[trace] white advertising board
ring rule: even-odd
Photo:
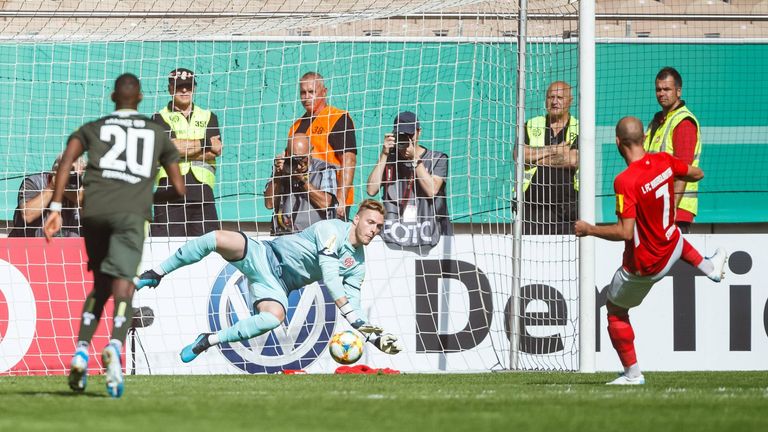
[[[397,356],[384,355],[369,345],[361,362],[374,367],[387,367],[409,372],[472,371],[509,368],[508,314],[512,292],[512,241],[504,236],[456,235],[427,252],[392,250],[379,240],[367,248],[367,275],[363,290],[363,307],[370,320],[403,339],[406,350]],[[228,373],[271,373],[286,369],[303,369],[311,373],[333,372],[336,366],[325,349],[329,334],[348,327],[343,319],[336,319],[336,310],[324,290],[315,284],[292,296],[286,325],[245,344],[238,343],[212,348],[190,364],[181,363],[177,353],[200,333],[214,331],[250,315],[241,275],[215,253],[203,261],[181,269],[164,278],[159,288],[141,290],[134,298],[134,306],[153,309],[154,320],[150,325],[138,329],[128,342],[127,367],[141,374]],[[732,254],[725,282],[715,284],[683,262],[655,286],[643,304],[629,312],[635,331],[639,363],[644,370],[747,370],[768,368],[768,263],[763,252],[768,235],[690,235],[685,237],[704,254],[710,254],[720,245]],[[524,258],[542,264],[524,265],[522,282],[524,297],[520,347],[519,366],[529,369],[578,369],[578,288],[575,259],[557,242],[549,250],[538,237],[535,250]],[[621,262],[622,243],[598,241],[596,258],[598,299],[604,301],[604,288]],[[604,307],[599,310],[597,370],[616,370],[621,368],[607,335]],[[147,242],[143,268],[153,267],[176,250],[183,242]],[[524,351],[550,351],[545,356]]]

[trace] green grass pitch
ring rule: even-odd
[[[541,373],[507,373],[376,376],[296,375],[246,376],[127,376],[124,398],[112,400],[105,393],[103,375],[90,376],[86,393],[78,395],[69,390],[63,376],[33,377],[0,377],[0,431],[84,431],[89,430],[146,432],[155,431],[341,431],[345,432],[460,431],[676,431],[768,431],[768,372],[716,372],[646,373],[646,386],[628,387],[604,386],[611,374]]]

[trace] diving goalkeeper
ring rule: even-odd
[[[180,356],[184,363],[190,362],[213,345],[250,339],[276,328],[284,321],[290,292],[317,281],[323,281],[344,318],[370,342],[386,354],[396,354],[402,350],[402,345],[396,336],[384,332],[382,328],[367,322],[360,309],[360,290],[365,274],[365,248],[381,231],[384,221],[384,206],[377,201],[369,199],[362,202],[352,222],[345,222],[338,219],[319,221],[299,233],[261,241],[251,239],[241,232],[218,230],[189,241],[158,266],[141,274],[136,289],[157,286],[164,275],[184,266],[198,262],[213,251],[217,252],[245,275],[249,282],[249,290],[253,304],[253,315],[215,333],[203,333],[181,351]]]

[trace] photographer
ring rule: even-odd
[[[275,210],[272,221],[272,235],[282,235],[301,231],[318,221],[335,218],[338,202],[335,194],[337,186],[336,173],[332,166],[321,160],[312,158],[309,139],[306,134],[295,133],[289,142],[284,153],[276,157],[274,164],[273,177],[266,185],[264,193],[266,208]]]
[[[393,132],[385,135],[381,154],[376,165],[368,178],[367,193],[373,197],[380,189],[386,212],[384,228],[381,235],[385,242],[405,246],[435,246],[443,234],[450,234],[451,228],[448,216],[445,194],[445,182],[448,172],[448,157],[444,153],[427,149],[419,144],[421,129],[415,114],[405,110],[395,118]]]
[[[44,220],[47,215],[55,184],[55,176],[61,156],[58,156],[50,172],[45,172],[26,176],[21,185],[18,194],[18,205],[14,212],[13,227],[9,233],[8,237],[43,237],[43,230]],[[80,209],[83,197],[82,176],[86,164],[84,159],[80,158],[75,163],[65,190],[62,211],[62,228],[58,235],[65,237],[80,237]]]

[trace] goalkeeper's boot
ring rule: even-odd
[[[163,276],[158,274],[153,270],[150,269],[142,273],[135,281],[136,290],[139,290],[145,287],[149,287],[153,288],[158,286]]]
[[[722,248],[718,248],[712,256],[708,258],[712,263],[714,268],[714,270],[706,276],[713,281],[720,282],[724,277],[725,269],[725,265],[727,262],[728,256],[726,251]]]
[[[102,355],[102,359],[106,372],[106,388],[109,395],[114,398],[118,398],[122,396],[124,387],[124,382],[123,378],[120,354],[120,350],[115,344],[111,343],[104,348]]]
[[[84,392],[87,382],[87,367],[89,358],[87,352],[77,350],[71,361],[70,373],[68,379],[69,387],[74,391],[80,393]]]
[[[619,377],[612,381],[605,384],[610,385],[645,385],[645,380],[642,374],[637,377],[631,378],[626,375],[622,373]]]
[[[193,343],[188,345],[181,350],[180,354],[180,358],[184,363],[188,363],[192,361],[200,354],[208,349],[211,345],[208,341],[208,336],[212,333],[202,333],[197,337]]]

